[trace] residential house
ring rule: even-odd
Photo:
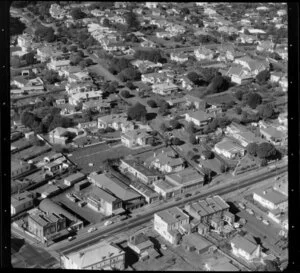
[[[172,75],[168,75],[168,73],[161,73],[155,72],[157,73],[151,73],[143,74],[141,77],[142,82],[147,83],[155,84],[162,83],[172,83],[174,77]]]
[[[204,10],[204,14],[206,14],[211,17],[217,15],[217,14],[216,10],[213,9],[209,7],[205,7]]]
[[[105,12],[99,9],[95,9],[91,11],[91,14],[96,17],[101,17],[105,15]]]
[[[152,9],[152,16],[156,16],[157,17],[161,16],[161,10],[159,9]]]
[[[33,193],[27,191],[23,191],[25,192],[15,194],[11,196],[11,216],[13,216],[28,209],[33,207],[34,203],[34,197]]]
[[[70,66],[70,60],[54,60],[52,61],[48,63],[47,62],[47,67],[49,70],[53,70],[58,72],[58,71],[62,69]]]
[[[287,14],[287,10],[286,9],[282,9],[277,11],[278,16],[283,16]]]
[[[60,20],[64,19],[66,15],[66,10],[59,5],[57,4],[52,4],[50,7],[49,12],[51,16],[55,19]]]
[[[180,97],[182,98],[173,98],[169,100],[167,100],[167,102],[171,107],[176,108],[180,108],[185,106],[186,105],[186,101],[185,97]]]
[[[234,60],[234,63],[242,65],[245,68],[249,71],[249,73],[255,76],[260,72],[269,68],[269,65],[265,62],[257,60],[251,59],[250,57],[246,56],[245,57],[239,58]]]
[[[103,190],[107,191],[114,196],[119,198],[122,202],[123,208],[126,210],[130,210],[141,207],[145,204],[145,200],[144,197],[139,194],[128,185],[122,182],[116,178],[110,177],[106,174],[90,174],[88,178],[92,183],[98,187],[102,188]]]
[[[156,43],[153,42],[144,38],[143,37],[144,41],[140,43],[141,48],[142,47],[151,48],[156,48],[157,44],[156,46]]]
[[[63,144],[64,145],[68,141],[68,137],[66,136],[68,131],[69,130],[61,127],[58,127],[49,132],[49,138],[50,142],[55,143]]]
[[[130,158],[120,159],[121,163],[119,167],[124,174],[129,173],[144,183],[149,185],[158,180],[159,176],[159,174],[153,170],[151,170],[147,168],[142,164],[133,159]]]
[[[82,104],[82,110],[88,110],[86,109],[96,110],[102,113],[109,112],[111,108],[111,103],[109,101],[99,100],[90,100],[92,101],[87,101]]]
[[[127,48],[126,47],[124,44],[125,43],[119,42],[108,42],[104,41],[102,45],[104,50],[111,52],[114,51],[123,51]]]
[[[17,42],[18,46],[21,47],[22,52],[26,53],[31,47],[33,38],[32,35],[31,35],[27,33],[23,33],[22,35],[18,35]]]
[[[139,232],[135,234],[130,236],[130,237],[127,244],[129,248],[130,248],[139,255],[140,260],[151,257],[155,258],[159,256],[159,255],[154,248],[154,246],[153,242],[149,240],[149,239],[144,233],[140,232]]]
[[[53,212],[49,213],[46,213],[36,208],[32,211],[31,212],[28,217],[28,230],[37,237],[40,241],[44,243],[48,241],[50,241],[60,236],[61,231],[65,230],[67,225],[66,224],[66,218],[62,216],[59,214]]]
[[[122,200],[114,196],[105,190],[98,187],[94,186],[92,191],[90,193],[87,198],[87,205],[93,209],[102,213],[106,216],[117,215],[124,212],[124,210],[122,207]]]
[[[282,78],[283,76],[284,78],[284,73],[275,71],[271,71],[273,72],[270,72],[270,81],[275,83],[279,83],[279,82]]]
[[[167,31],[171,33],[181,34],[185,33],[186,30],[184,26],[176,24],[170,24],[169,26],[165,28],[165,31]]]
[[[260,245],[257,244],[250,241],[244,237],[240,236],[241,235],[236,235],[230,242],[232,250],[232,253],[236,256],[244,259],[249,262],[253,261],[255,259],[260,259],[261,257],[261,249]]]
[[[259,203],[264,207],[271,210],[279,209],[283,211],[287,209],[288,205],[288,197],[284,194],[272,188],[261,188],[263,189],[258,189],[253,191],[253,199]]]
[[[121,137],[121,141],[126,147],[131,148],[138,146],[143,146],[148,145],[152,142],[150,142],[153,138],[153,137],[147,130],[141,129],[137,129],[139,130],[134,130],[128,131],[122,134]]]
[[[177,34],[172,32],[171,34],[171,32],[163,31],[157,31],[156,33],[156,37],[159,38],[163,38],[163,39],[167,38],[171,38],[177,35]]]
[[[158,5],[158,2],[146,2],[145,4],[145,8],[146,7],[150,9],[156,9]]]
[[[76,106],[68,104],[60,104],[56,106],[59,107],[61,110],[60,114],[63,116],[72,115],[75,113],[76,113]]]
[[[101,129],[105,129],[108,127],[115,128],[113,129],[120,130],[121,128],[121,124],[127,121],[127,115],[126,113],[122,113],[122,114],[109,115],[100,117],[98,119],[98,128]],[[113,125],[114,123],[114,127]]]
[[[68,95],[71,95],[79,93],[83,93],[91,91],[96,91],[97,89],[96,85],[91,82],[71,82],[73,83],[68,83],[65,87],[66,92],[67,90]]]
[[[258,41],[258,44],[256,48],[259,51],[264,51],[273,52],[274,50],[275,43],[271,40],[272,41],[268,40],[264,40],[266,41]]]
[[[170,59],[173,61],[181,63],[183,63],[187,61],[188,61],[188,55],[184,53],[178,52],[180,53],[175,52],[172,52],[170,55]]]
[[[281,145],[287,142],[287,136],[286,132],[278,130],[278,129],[272,126],[268,126],[265,128],[261,127],[260,130],[261,137],[265,139],[274,145]]]
[[[280,113],[278,117],[278,121],[279,123],[285,125],[283,126],[287,126],[288,125],[288,121],[287,116],[288,118],[288,113],[286,112],[282,113]]]
[[[247,147],[250,143],[257,143],[261,141],[259,139],[255,137],[255,134],[251,132],[244,126],[234,123],[233,123],[226,127],[226,129],[225,134],[229,135],[239,141],[239,142],[243,147]]]
[[[69,102],[71,105],[75,105],[75,106],[81,103],[81,102],[85,102],[91,100],[101,100],[102,98],[102,93],[104,93],[100,90],[98,91],[90,91],[81,93],[77,93],[73,94],[69,97]]]
[[[253,81],[254,79],[253,75],[250,74],[243,66],[239,65],[232,65],[226,73],[227,74],[225,75],[230,77],[232,82],[239,84],[244,84]]]
[[[78,251],[63,255],[61,258],[62,267],[66,269],[92,270],[125,270],[125,252],[115,245],[102,240],[101,242],[91,246],[81,249]]]
[[[57,99],[55,102],[55,104],[56,106],[61,105],[65,105],[67,103],[66,100],[67,99]]]
[[[249,35],[242,33],[240,33],[238,38],[237,39],[236,38],[237,42],[244,44],[252,44],[256,42],[257,40],[257,38],[253,35]]]
[[[203,127],[207,125],[212,118],[212,116],[201,110],[196,110],[198,111],[191,111],[185,114],[185,120],[188,122],[193,122],[195,126]]]
[[[206,103],[205,100],[203,100],[199,98],[189,94],[188,93],[185,97],[187,104],[188,105],[192,105],[198,110],[200,110],[205,111],[206,107]]]
[[[163,96],[169,95],[175,91],[179,90],[178,89],[178,86],[172,83],[168,83],[170,82],[166,83],[154,84],[152,86],[152,92],[158,94],[162,95]]]
[[[32,170],[33,168],[31,164],[28,164],[28,163],[21,160],[20,161],[14,160],[12,160],[11,163],[11,178],[16,178],[22,176],[23,176]]]
[[[214,150],[214,151],[220,155],[222,155],[227,158],[230,159],[234,159],[237,157],[239,157],[244,156],[245,152],[245,150],[241,145],[234,141],[228,138],[224,138],[224,139],[216,144],[215,143]]]
[[[45,62],[49,60],[50,60],[51,57],[59,56],[63,53],[61,51],[57,51],[54,47],[48,46],[45,46],[37,48],[36,56],[37,60],[42,61],[40,62]]]
[[[188,91],[191,91],[194,87],[195,86],[193,82],[185,76],[183,76],[179,78],[179,82],[181,83],[181,88],[182,88]]]
[[[194,50],[194,54],[196,58],[198,61],[205,60],[211,60],[213,59],[215,54],[214,51],[209,49],[202,46],[200,47],[199,48]]]
[[[82,173],[78,172],[76,173],[75,173],[69,176],[64,179],[64,184],[68,186],[72,186],[76,183],[81,181],[81,180],[85,179],[86,176]]]
[[[151,156],[145,160],[145,164],[151,168],[151,167],[155,168],[164,173],[168,173],[182,171],[185,167],[185,163],[183,159],[179,157],[178,156],[173,150],[170,150],[162,149],[161,152],[154,152],[153,156]]]
[[[238,51],[234,50],[227,50],[226,53],[226,59],[228,59],[230,61],[234,61],[234,60],[245,56],[245,53],[243,52]]]
[[[132,121],[126,121],[120,124],[120,125],[122,133],[127,133],[129,131],[133,131],[133,130],[138,128],[138,126]]]
[[[189,224],[189,216],[182,211],[182,210],[177,207],[173,207],[166,210],[158,212],[154,214],[154,230],[158,232],[163,238],[173,245],[178,245],[180,241],[181,237],[179,230],[182,226]]]

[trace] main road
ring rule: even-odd
[[[160,211],[176,206],[183,206],[185,203],[203,198],[214,195],[223,195],[241,188],[247,187],[259,182],[270,178],[278,175],[287,171],[287,166],[284,166],[277,169],[276,172],[272,171],[254,176],[250,178],[239,180],[233,182],[225,183],[216,187],[209,188],[205,193],[198,194],[180,201],[165,204],[162,206],[149,211],[142,215],[138,214],[133,218],[105,227],[90,234],[84,234],[84,236],[78,237],[72,242],[62,242],[49,247],[49,250],[59,252],[57,253],[63,254],[71,252],[76,251],[86,246],[94,244],[103,239],[109,236],[117,233],[122,231],[123,232],[142,224],[146,223],[153,219],[153,214]]]

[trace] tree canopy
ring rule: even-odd
[[[252,93],[247,93],[243,96],[243,100],[253,109],[255,109],[258,105],[262,103],[262,99],[261,95],[257,93],[251,92]]]
[[[264,70],[260,72],[259,72],[256,77],[256,79],[257,83],[262,84],[267,82],[270,78],[270,74],[269,70]]]
[[[207,89],[207,92],[210,93],[217,93],[222,92],[228,89],[229,87],[230,81],[231,80],[226,77],[224,77],[220,75],[216,75],[212,80]]]
[[[152,50],[146,49],[137,49],[134,55],[135,60],[136,59],[138,59],[151,61],[155,63],[159,62],[162,63],[166,62],[166,60],[162,57],[161,52],[159,49],[150,49]]]
[[[35,32],[35,36],[41,41],[51,42],[55,41],[56,37],[54,33],[54,31],[52,27],[46,27],[41,25],[39,25]]]
[[[70,13],[74,20],[77,20],[82,19],[86,17],[86,14],[79,8],[75,8],[73,9],[72,9]]]
[[[255,156],[257,155],[258,145],[257,143],[249,143],[246,148],[247,153],[250,155]]]
[[[270,159],[276,156],[277,152],[277,151],[273,144],[266,142],[262,142],[264,143],[259,144],[257,150],[257,156],[261,159]]]
[[[131,10],[130,12],[125,15],[127,16],[125,16],[128,29],[128,30],[133,31],[135,31],[139,29],[140,27],[140,23],[138,19],[136,14]]]
[[[271,118],[274,114],[274,106],[270,103],[266,104],[262,104],[257,107],[257,108],[259,115],[262,119],[266,119]]]
[[[138,121],[141,121],[146,118],[147,111],[145,106],[142,104],[138,102],[136,104],[129,108],[127,114],[130,119]]]

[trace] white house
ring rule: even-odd
[[[198,61],[205,60],[212,60],[214,57],[214,51],[211,50],[202,46],[203,47],[199,47],[199,48],[194,50],[194,52],[195,56]]]
[[[208,124],[208,123],[212,118],[210,115],[201,110],[197,110],[199,111],[192,111],[185,114],[185,118],[187,122],[192,122],[197,126],[202,127]]]
[[[239,144],[235,143],[231,140],[227,138],[224,138],[223,140],[216,144],[215,144],[214,148],[215,152],[229,159],[233,159],[237,157],[242,156],[245,154],[245,149],[241,146]]]
[[[167,82],[169,83],[153,84],[152,87],[152,92],[158,94],[163,95],[161,96],[169,95],[173,92],[178,90],[178,86],[172,83]]]
[[[255,259],[259,259],[261,256],[261,250],[260,245],[255,244],[247,239],[239,235],[236,235],[230,242],[232,250],[232,253],[236,256],[244,259],[249,262],[253,261]]]
[[[154,216],[154,230],[159,233],[162,237],[170,243],[174,245],[175,245],[179,244],[180,234],[178,230],[182,227],[181,226],[187,225],[189,222],[189,216],[182,211],[182,210],[177,207],[172,207],[172,208],[159,212],[155,213]]]
[[[77,105],[81,102],[85,102],[89,100],[98,100],[102,99],[102,93],[104,93],[100,90],[98,91],[91,91],[80,93],[72,94],[69,98],[69,103],[72,105]]]

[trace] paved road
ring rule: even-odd
[[[196,200],[200,198],[205,198],[212,195],[223,195],[239,188],[246,187],[272,177],[276,175],[276,173],[272,172],[262,174],[246,179],[233,183],[230,180],[229,183],[225,183],[220,186],[210,188],[206,193],[199,194],[171,204],[169,203],[165,204],[159,208],[156,208],[142,215],[136,215],[136,218],[132,218],[122,222],[114,224],[110,226],[106,227],[91,234],[86,234],[79,238],[79,237],[72,242],[62,242],[58,244],[52,246],[51,249],[64,253],[75,251],[87,245],[90,245],[95,243],[102,239],[118,232],[123,232],[136,226],[141,225],[148,222],[153,218],[153,214],[159,211],[175,206],[181,206],[190,201]],[[287,171],[287,166],[286,166],[277,170],[277,174],[282,173]]]

